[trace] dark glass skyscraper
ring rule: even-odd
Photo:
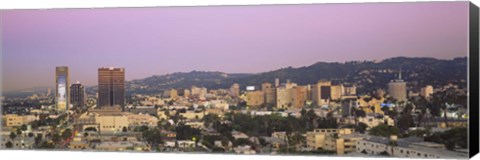
[[[55,89],[56,87],[55,94],[55,102],[56,110],[60,112],[65,112],[68,110],[69,104],[69,97],[70,93],[69,86],[69,70],[67,66],[58,66],[60,67],[56,67],[55,82]]]
[[[78,82],[76,83],[71,85],[70,88],[70,103],[71,103],[73,107],[80,108],[84,108],[86,104],[86,95],[85,88],[83,85]]]
[[[118,105],[124,110],[125,106],[125,72],[124,68],[112,68],[114,67],[107,68],[103,67],[98,69],[98,94],[97,107],[99,108],[108,107],[112,107]]]

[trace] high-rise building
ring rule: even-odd
[[[275,87],[279,87],[280,86],[280,82],[279,78],[276,78],[275,81]]]
[[[292,88],[293,94],[294,103],[293,101],[293,107],[298,108],[302,108],[304,107],[307,100],[308,94],[307,96],[308,90],[306,86],[294,86],[296,87]]]
[[[230,88],[230,95],[233,97],[238,97],[240,94],[240,85],[238,83],[234,83]]]
[[[285,109],[293,106],[293,96],[292,92],[293,90],[284,86],[279,86],[281,87],[276,88],[276,108],[280,109],[281,108]]]
[[[168,90],[164,91],[164,97],[167,97],[173,99],[178,99],[178,94],[177,90],[173,89]]]
[[[275,103],[275,88],[273,88],[271,83],[265,82],[263,83],[262,84],[262,91],[264,94],[264,98],[265,104],[270,104],[274,105]]]
[[[207,88],[203,87],[199,87],[193,86],[191,88],[191,95],[198,98],[202,100],[204,100],[207,98],[205,97],[208,92]]]
[[[331,98],[332,100],[336,100],[340,99],[343,94],[344,96],[344,88],[342,84],[338,84],[340,85],[333,85],[330,87],[331,93],[330,92]]]
[[[388,83],[388,94],[398,101],[400,102],[401,101],[406,102],[407,100],[407,93],[406,84],[407,84],[402,78],[401,72],[400,70],[398,79],[392,81]]]
[[[429,85],[428,85],[425,87],[421,88],[421,90],[420,94],[422,97],[429,98],[433,93],[433,86]]]
[[[65,112],[68,110],[69,104],[70,89],[69,88],[69,70],[67,66],[58,66],[60,67],[56,67],[55,82],[56,80],[55,91],[55,99],[56,107],[57,111],[61,112]]]
[[[125,108],[125,68],[115,68],[111,67],[109,68],[103,67],[98,69],[98,99],[97,103],[99,108],[108,107],[112,107],[118,105],[124,110]]]
[[[327,81],[321,80],[316,83],[317,84],[312,85],[311,90],[311,97],[314,104],[315,105],[320,106],[322,105],[329,100],[330,100],[331,96],[331,81]]]
[[[70,103],[71,103],[73,107],[84,108],[85,108],[86,102],[86,94],[85,87],[81,84],[78,82],[76,83],[71,85],[70,88]]]
[[[189,96],[190,98],[190,90],[186,89],[184,89],[184,95],[183,93],[184,97],[188,98]]]
[[[247,91],[246,94],[246,101],[248,106],[251,107],[258,107],[264,103],[263,92],[261,91]]]

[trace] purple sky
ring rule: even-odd
[[[468,30],[468,2],[431,2],[429,3],[391,3],[347,4],[296,5],[250,6],[129,8],[103,9],[10,10],[1,12],[3,88],[5,91],[54,85],[54,74],[55,66],[66,65],[70,67],[71,82],[80,81],[88,85],[96,85],[97,68],[103,66],[125,67],[127,80],[142,78],[153,75],[196,70],[251,73],[267,71],[290,66],[296,67],[310,65],[319,61],[379,60],[396,56],[419,57],[432,57],[446,59],[467,56]]]

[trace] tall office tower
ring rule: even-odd
[[[407,101],[407,97],[406,82],[402,79],[401,70],[400,70],[398,79],[392,81],[388,83],[388,94],[397,100],[400,101],[406,102]]]
[[[114,67],[107,68],[103,67],[98,69],[98,94],[97,107],[101,108],[106,107],[120,106],[124,111],[125,109],[125,68],[112,68]]]
[[[55,99],[56,107],[57,111],[61,112],[65,112],[68,110],[69,104],[69,97],[70,93],[69,84],[69,70],[67,66],[57,66],[56,69],[55,79],[56,83],[55,88],[56,88],[55,93]]]
[[[240,85],[238,83],[234,83],[230,88],[230,95],[233,97],[238,97],[240,94]]]
[[[71,85],[70,88],[70,103],[71,103],[73,107],[80,108],[85,108],[86,106],[86,94],[85,87],[77,81],[77,83]]]
[[[267,82],[263,82],[265,83],[262,83],[262,91],[264,94],[264,100],[265,102],[263,103],[268,104],[275,105],[275,88],[273,88],[271,83]]]
[[[275,80],[275,87],[279,87],[280,85],[280,81],[277,77]]]

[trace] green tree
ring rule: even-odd
[[[325,128],[323,129],[330,128],[338,128],[338,126],[337,122],[335,118],[320,118],[317,120],[318,128]]]
[[[28,132],[28,137],[31,137],[29,138],[34,137],[34,135],[31,131],[29,134]]]
[[[39,121],[36,120],[32,122],[31,125],[32,130],[37,130],[39,127]]]
[[[457,147],[466,149],[467,147],[468,149],[468,132],[467,128],[463,127],[457,127],[451,129],[444,132],[437,133],[433,133],[433,134],[424,138],[425,141],[433,142],[438,143],[445,144],[445,145],[447,149],[452,150],[456,148]]]
[[[13,139],[12,140],[16,138],[18,136],[13,132],[11,132],[9,136],[11,138],[9,139]]]
[[[368,127],[368,125],[362,122],[358,123],[357,125],[351,124],[346,125],[341,128],[354,128],[356,132],[363,133],[361,134],[365,133],[365,132]]]
[[[13,146],[12,142],[9,141],[5,144],[6,148],[12,148]]]
[[[220,119],[218,115],[216,114],[209,113],[203,117],[204,125],[205,127],[209,127],[212,123],[213,124],[215,123],[213,122],[220,121]]]
[[[397,135],[399,134],[399,130],[398,128],[393,126],[389,126],[385,124],[380,124],[370,129],[369,132],[370,135],[386,137],[389,137],[391,135]]]
[[[22,124],[20,128],[22,131],[26,131],[28,128],[28,126],[24,124],[23,125]]]
[[[409,127],[414,127],[414,122],[413,117],[410,112],[409,112],[402,114],[402,115],[399,119],[397,123],[400,130],[405,131],[409,129]]]
[[[159,144],[163,143],[163,142],[160,131],[156,128],[152,128],[154,129],[148,129],[143,131],[142,134],[143,138],[150,144]]]
[[[21,129],[19,128],[17,128],[16,133],[17,135],[21,135],[23,133]]]
[[[190,126],[184,125],[180,125],[176,127],[177,139],[178,140],[191,140],[195,137],[196,140],[198,141],[201,135],[201,134],[200,130],[195,128],[191,128]]]
[[[368,125],[362,122],[358,123],[358,124],[355,128],[356,131],[363,134],[363,132],[364,134],[366,130],[368,126]]]
[[[137,132],[144,132],[150,129],[149,128],[149,127],[144,125],[142,126],[138,126],[134,128],[134,131]]]

